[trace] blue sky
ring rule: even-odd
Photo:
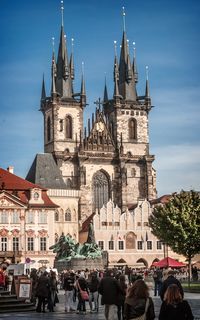
[[[149,75],[152,103],[155,107],[150,113],[149,119],[150,131],[150,152],[156,156],[154,166],[157,171],[157,183],[158,195],[194,188],[200,191],[200,75],[200,61],[199,57],[200,47],[200,1],[196,0],[185,1],[177,0],[124,0],[69,0],[64,2],[64,26],[67,37],[68,52],[71,52],[71,38],[74,38],[75,72],[75,87],[78,92],[80,87],[81,63],[84,61],[88,105],[85,112],[85,119],[94,110],[93,102],[103,94],[104,78],[106,73],[109,96],[113,95],[113,59],[114,55],[113,40],[117,41],[119,54],[123,26],[121,12],[122,6],[125,6],[127,36],[131,45],[134,40],[136,44],[137,65],[139,74],[138,92],[141,96],[144,92],[145,80],[145,66],[149,65]],[[50,91],[50,81],[52,48],[51,37],[55,36],[55,48],[57,53],[61,22],[60,5],[60,0],[9,0],[1,0],[0,21],[0,37],[1,41],[0,60],[0,91],[1,95],[0,104],[0,167],[5,168],[10,165],[15,166],[15,174],[25,177],[31,165],[36,153],[43,152],[43,115],[38,111],[40,98],[42,76],[44,71],[47,91],[48,95]]]

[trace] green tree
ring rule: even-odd
[[[149,219],[149,224],[152,229],[152,233],[160,240],[164,243],[168,245],[173,251],[179,254],[183,255],[187,258],[189,265],[189,280],[190,282],[191,268],[191,260],[194,255],[200,252],[200,198],[198,193],[192,190],[188,192],[182,191],[178,194],[173,194],[169,201],[165,204],[156,206],[153,211]]]

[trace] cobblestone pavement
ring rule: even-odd
[[[91,314],[89,311],[89,307],[87,302],[87,311],[86,315],[79,314],[73,313],[65,313],[64,310],[64,292],[61,290],[59,294],[59,298],[60,302],[57,305],[54,313],[49,313],[48,311],[45,313],[28,312],[24,313],[12,313],[0,314],[0,319],[5,320],[16,320],[21,319],[28,320],[28,319],[32,320],[36,320],[40,319],[45,320],[49,320],[53,319],[60,320],[74,319],[79,320],[77,319],[83,320],[81,319],[88,320],[104,320],[103,307],[104,306],[100,306],[100,309],[98,314]],[[191,306],[193,313],[195,317],[195,320],[200,320],[200,293],[196,294],[192,293],[185,293],[185,299],[187,299]],[[156,315],[156,319],[157,319],[160,307],[161,302],[159,297],[153,297]],[[151,294],[152,296],[152,291]]]

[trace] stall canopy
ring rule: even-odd
[[[183,267],[185,266],[185,264],[169,257],[167,257],[157,262],[154,262],[152,265],[157,267],[166,268],[170,267],[174,268]]]

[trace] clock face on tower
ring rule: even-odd
[[[101,122],[97,122],[96,125],[96,129],[98,132],[102,132],[104,129],[104,123],[100,121]]]

